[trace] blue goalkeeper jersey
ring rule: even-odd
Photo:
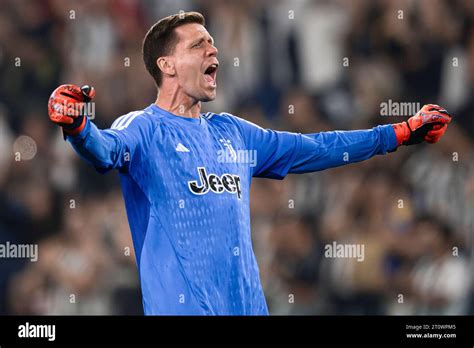
[[[259,270],[252,247],[249,204],[251,177],[282,179],[289,173],[302,173],[316,171],[366,159],[376,154],[383,154],[396,148],[396,140],[392,125],[380,126],[367,130],[326,132],[306,135],[268,130],[230,114],[203,114],[197,119],[176,116],[152,104],[144,110],[136,111],[120,117],[113,123],[110,129],[99,130],[89,119],[80,134],[68,137],[75,150],[102,173],[114,168],[119,171],[128,219],[132,235],[141,284],[144,312],[148,315],[267,315],[268,311],[259,276]]]

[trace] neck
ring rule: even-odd
[[[174,90],[167,88],[165,89],[161,88],[156,99],[155,104],[162,109],[167,111],[177,116],[192,118],[200,118],[201,105],[200,101],[192,98],[185,94],[177,88]]]

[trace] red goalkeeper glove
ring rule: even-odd
[[[82,131],[86,123],[85,104],[91,101],[95,95],[95,91],[93,87],[86,85],[82,87],[70,84],[60,86],[54,90],[49,99],[48,106],[48,112],[50,120],[63,128],[65,134],[70,135],[75,135]]]
[[[404,122],[395,124],[392,125],[395,131],[398,146],[399,145],[411,145],[420,143],[424,141],[428,143],[437,143],[446,130],[452,118],[448,112],[440,106],[432,104],[426,104],[415,115]]]

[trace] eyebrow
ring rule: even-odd
[[[205,39],[201,37],[202,38],[197,39],[193,41],[192,42],[190,46],[194,46],[194,45],[202,42],[206,40]],[[214,41],[213,37],[210,36],[210,37],[207,41],[211,40],[210,41],[213,46],[214,45]]]

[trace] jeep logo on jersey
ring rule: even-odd
[[[211,191],[219,194],[225,191],[232,193],[236,193],[238,198],[241,199],[241,189],[240,178],[238,175],[234,175],[225,173],[220,177],[215,174],[207,174],[205,167],[198,167],[198,171],[200,178],[200,184],[196,181],[189,181],[188,186],[192,193],[198,195],[203,195]]]

